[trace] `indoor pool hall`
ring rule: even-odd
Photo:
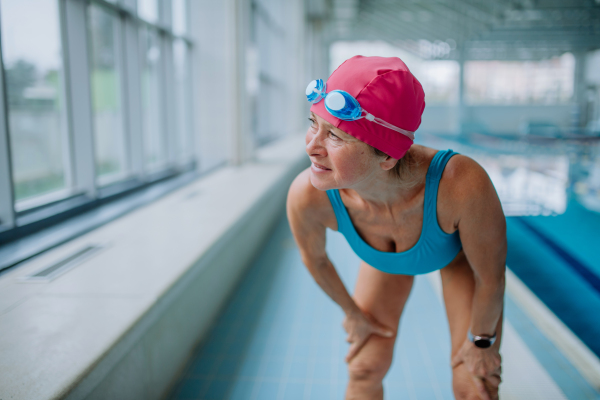
[[[600,35],[600,0],[0,0],[0,400],[600,400]]]

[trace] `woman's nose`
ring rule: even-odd
[[[320,131],[316,133],[308,133],[307,136],[307,141],[306,150],[309,155],[317,153],[321,154],[324,150],[324,148],[321,142],[321,138],[322,136],[320,132]]]

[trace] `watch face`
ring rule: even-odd
[[[491,346],[491,341],[488,339],[478,339],[473,342],[475,345],[476,346],[480,348],[487,348]]]

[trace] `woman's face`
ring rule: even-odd
[[[310,118],[311,124],[306,135],[306,151],[312,161],[310,176],[311,182],[316,189],[323,190],[359,187],[371,181],[377,174],[383,172],[379,165],[382,160],[374,154],[367,144],[336,128],[318,115],[312,113]],[[327,168],[327,170],[320,169],[316,164]]]

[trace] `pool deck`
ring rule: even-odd
[[[302,263],[284,214],[265,247],[251,266],[205,340],[200,344],[171,393],[169,399],[238,399],[251,400],[286,399],[343,399],[348,378],[344,357],[349,348],[342,325],[343,312],[318,286]],[[440,294],[439,272],[417,277],[400,323],[400,334],[395,348],[394,361],[384,381],[385,399],[453,399],[450,363],[450,339],[447,321]],[[569,361],[535,325],[515,300],[507,294],[505,302],[505,327],[501,351],[503,359],[503,382],[500,387],[500,399],[575,399],[579,400],[600,399],[600,395],[582,376]],[[327,230],[327,252],[349,292],[353,290],[360,261],[340,233]]]

